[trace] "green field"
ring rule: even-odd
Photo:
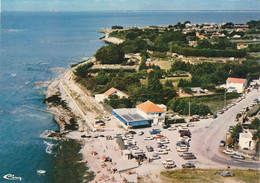
[[[139,180],[139,183],[148,182],[157,182],[166,183],[170,182],[183,183],[215,183],[229,183],[227,182],[234,183],[259,183],[260,177],[259,171],[255,170],[240,170],[234,169],[228,171],[230,171],[236,176],[232,177],[223,177],[218,173],[223,170],[217,169],[178,169],[180,170],[169,171],[165,171],[161,172],[161,174],[156,180],[148,176]]]

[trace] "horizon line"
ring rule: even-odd
[[[70,10],[59,11],[53,10],[43,10],[39,11],[17,10],[0,10],[0,12],[54,12],[52,13],[59,12],[102,12],[102,11],[106,12],[109,11],[107,12],[123,11],[127,12],[127,11],[131,12],[135,11],[136,12],[142,12],[146,11],[150,12],[155,11],[165,11],[172,12],[170,11],[183,12],[204,12],[209,11],[224,12],[228,12],[226,11],[233,12],[260,12],[260,10],[84,10],[80,11]]]

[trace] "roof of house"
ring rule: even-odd
[[[152,102],[148,100],[149,101],[147,101],[143,103],[138,105],[137,108],[138,108],[147,113],[152,113],[161,112],[165,112],[162,108]]]
[[[240,83],[244,84],[247,80],[242,78],[233,78],[229,77],[227,80],[227,82],[231,82]]]
[[[105,96],[109,96],[115,92],[116,92],[116,91],[121,93],[127,96],[129,96],[127,94],[113,87],[111,88],[104,93]]]

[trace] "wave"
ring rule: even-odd
[[[17,29],[1,29],[1,31],[14,32],[21,32],[23,30]]]
[[[47,146],[46,149],[46,153],[49,154],[55,154],[53,151],[53,146],[54,148],[55,144],[45,141],[44,140],[44,144],[48,145]]]

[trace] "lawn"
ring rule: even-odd
[[[212,182],[216,183],[233,182],[257,183],[259,183],[260,177],[259,171],[255,170],[239,170],[235,169],[233,170],[229,170],[236,176],[232,177],[223,177],[218,173],[223,170],[215,169],[179,169],[181,170],[169,171],[165,171],[161,172],[161,182],[168,182],[189,183],[205,183]]]

